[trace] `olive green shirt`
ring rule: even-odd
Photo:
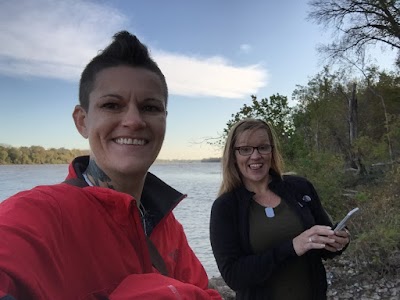
[[[273,208],[275,217],[267,217],[264,207],[257,203],[256,201],[252,201],[249,212],[249,228],[250,243],[255,253],[260,254],[286,240],[292,239],[305,230],[299,217],[292,210],[283,199],[277,207]],[[288,260],[272,273],[266,284],[271,292],[272,299],[281,300],[307,300],[311,299],[311,290],[310,277],[305,256],[300,256]]]

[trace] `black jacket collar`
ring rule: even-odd
[[[150,211],[154,218],[154,223],[156,224],[168,213],[173,210],[180,201],[186,196],[173,188],[164,182],[152,173],[148,172],[145,181],[144,187],[143,189],[141,202],[148,211]],[[79,179],[84,180],[82,173],[85,171],[89,163],[89,156],[81,156],[74,159],[72,163],[74,170],[76,174]]]

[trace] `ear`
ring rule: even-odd
[[[76,105],[72,115],[74,120],[75,125],[80,134],[85,138],[88,138],[88,130],[86,124],[87,117],[87,113],[80,105]]]

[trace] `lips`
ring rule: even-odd
[[[252,164],[249,164],[249,168],[252,170],[256,170],[262,168],[263,164],[261,163],[256,163]]]
[[[130,138],[125,137],[122,137],[114,139],[115,142],[120,145],[137,145],[142,146],[148,143],[148,141],[144,139]]]

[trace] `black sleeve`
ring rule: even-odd
[[[314,187],[311,183],[307,181],[311,192],[315,201],[312,201],[311,208],[312,213],[315,220],[316,224],[321,225],[326,225],[332,227],[332,230],[334,227],[332,221],[330,217],[323,207],[318,195]],[[345,248],[343,250],[335,252],[332,252],[325,249],[319,250],[320,254],[320,256],[324,259],[328,259],[333,258],[341,254],[348,246],[348,243]]]
[[[222,196],[214,202],[211,210],[210,227],[210,236],[212,249],[219,269],[224,280],[234,290],[239,290],[263,284],[267,281],[274,269],[282,262],[290,257],[296,256],[291,239],[286,241],[277,247],[271,249],[260,255],[246,253],[241,244],[240,235],[240,231],[238,219],[237,206],[235,200]]]

